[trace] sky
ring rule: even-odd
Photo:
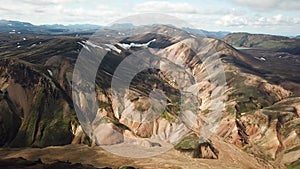
[[[115,21],[132,15],[150,13],[156,13],[170,15],[178,18],[197,28],[213,31],[248,32],[253,33],[262,33],[291,36],[300,35],[300,0],[186,0],[184,1],[176,0],[149,1],[143,0],[55,0],[0,0],[0,19],[11,20],[15,20],[29,22],[37,25],[44,24],[87,24],[108,25]]]

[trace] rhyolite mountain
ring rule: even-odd
[[[0,50],[0,88],[1,92],[0,103],[0,144],[4,147],[36,147],[59,146],[71,144],[105,145],[122,144],[128,137],[137,140],[136,144],[146,147],[163,146],[158,140],[165,142],[174,142],[174,153],[162,157],[162,163],[166,163],[173,158],[179,158],[178,163],[174,163],[171,167],[207,166],[223,168],[229,167],[240,168],[281,168],[298,166],[300,155],[300,123],[299,56],[294,53],[279,53],[284,51],[270,51],[267,56],[251,51],[239,51],[229,45],[256,47],[249,42],[250,35],[245,35],[241,38],[235,39],[230,35],[225,36],[224,41],[218,39],[197,37],[189,33],[171,26],[154,25],[135,28],[134,33],[121,34],[117,31],[107,29],[103,34],[99,34],[99,41],[88,40],[81,37],[59,36],[43,36],[1,33]],[[72,97],[72,79],[75,62],[82,49],[86,52],[106,52],[97,74],[95,81],[96,85],[97,113],[87,119],[83,122],[78,120],[75,111],[75,107],[87,113],[91,107],[87,101],[91,92],[89,87],[92,82],[83,77],[87,74],[79,74],[82,80],[76,82],[77,91],[76,97]],[[135,76],[126,94],[119,93],[117,99],[112,96],[111,87],[112,76],[121,62],[131,55],[139,51],[148,56],[158,56],[163,64],[157,69],[144,70]],[[199,141],[206,125],[204,120],[215,107],[211,107],[211,96],[220,90],[210,79],[218,74],[207,74],[206,67],[215,67],[215,61],[210,58],[220,56],[226,78],[227,84],[225,103],[225,108],[220,119],[216,119],[219,126],[213,135],[202,142]],[[135,121],[129,118],[140,113],[146,113],[150,106],[149,93],[156,88],[166,91],[167,106],[164,112],[148,123]],[[199,103],[194,119],[188,119],[188,112],[179,113],[180,93],[180,86],[194,86],[186,90],[196,93]],[[118,133],[104,131],[102,137],[92,136],[91,132],[102,132],[100,126],[108,126],[114,128]],[[213,159],[211,161],[194,161],[186,166],[181,166],[181,158],[187,161],[192,157]],[[184,120],[195,120],[197,125],[189,126]],[[108,160],[117,161],[116,158],[101,152]],[[139,161],[135,165],[150,165],[146,162]],[[187,71],[184,77],[175,71]],[[40,150],[31,150],[48,153],[48,148]],[[70,150],[74,151],[78,145],[74,145]],[[62,151],[68,151],[68,147],[64,147]],[[113,34],[114,39],[106,37]],[[89,67],[82,72],[89,72]],[[128,112],[128,116],[121,115]],[[177,121],[183,117],[184,121]]]
[[[266,49],[281,52],[287,52],[293,54],[299,55],[300,53],[300,47],[299,49],[300,44],[300,40],[297,38],[291,38],[283,36],[270,35],[262,34],[239,33],[238,33],[231,33],[222,38],[224,41],[234,46],[241,47],[253,48],[258,49]]]

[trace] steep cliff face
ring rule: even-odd
[[[31,146],[41,147],[53,145],[63,145],[71,143],[74,138],[71,128],[71,124],[77,124],[75,113],[72,106],[72,102],[70,98],[64,90],[52,76],[52,72],[48,71],[43,67],[35,65],[16,59],[2,59],[0,65],[1,79],[0,83],[1,91],[1,122],[2,130],[1,145],[14,147]]]

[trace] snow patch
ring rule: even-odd
[[[97,45],[89,41],[81,41],[87,45],[91,46],[91,47],[103,49],[103,47]]]
[[[131,43],[129,44],[121,43],[123,44],[119,43],[118,44],[119,46],[127,50],[131,48],[132,47],[148,47],[151,43],[156,41],[156,39],[154,39],[146,43],[142,44]]]
[[[256,59],[261,61],[265,61],[267,60],[263,57],[253,57]]]
[[[115,45],[109,44],[105,44],[105,46],[106,46],[112,50],[116,51],[117,53],[121,53],[121,50],[114,46]]]
[[[48,72],[50,76],[53,76],[53,74],[51,70],[49,69],[47,69]]]
[[[191,34],[190,35],[191,37],[196,38],[197,38],[195,35]]]
[[[83,47],[90,52],[92,51],[90,50],[89,47],[82,43],[80,42],[76,42],[79,44]]]
[[[125,33],[119,32],[118,31],[118,35],[126,36],[125,35]]]
[[[260,60],[265,61],[267,60],[263,57],[260,57]]]

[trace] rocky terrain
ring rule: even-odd
[[[41,162],[41,160],[34,161],[30,161],[20,157],[21,158],[16,158],[1,160],[0,168],[7,169],[16,169],[14,168],[23,169],[38,169],[42,168],[51,169],[63,168],[70,169],[98,169],[94,167],[89,165],[84,165],[77,163],[78,164],[73,164],[66,162],[56,162],[49,164],[45,164]],[[111,169],[107,167],[106,167],[102,169]]]
[[[119,167],[125,165],[141,168],[151,168],[156,163],[161,168],[242,168],[295,168],[299,166],[300,150],[300,126],[299,55],[293,51],[275,51],[262,47],[260,51],[245,50],[239,51],[228,44],[251,48],[248,35],[244,43],[239,39],[233,41],[232,34],[223,38],[227,43],[217,39],[198,37],[174,27],[161,25],[154,25],[138,28],[123,34],[115,30],[104,30],[88,40],[84,37],[6,34],[0,34],[0,87],[1,91],[0,102],[0,145],[5,148],[0,149],[0,156],[2,160],[21,157],[31,161],[36,161],[40,155],[42,163],[52,163],[56,161],[90,164],[96,167]],[[106,152],[102,148],[116,152],[124,152],[128,155],[133,150],[132,156],[142,154],[146,151],[161,154],[147,159],[132,159],[116,156]],[[154,65],[135,74],[135,65],[146,66]],[[78,56],[84,56],[82,62],[75,65]],[[99,58],[103,59],[99,67],[93,69]],[[89,77],[96,72],[94,81]],[[166,108],[161,110],[153,109],[161,106]],[[129,145],[141,146],[140,150]],[[31,149],[15,148],[17,147],[32,147]],[[76,73],[76,66],[82,69]],[[129,84],[126,89],[121,84]],[[226,84],[222,86],[222,78]],[[98,155],[92,159],[92,154]],[[82,151],[86,157],[81,156]],[[96,145],[105,146],[101,148]]]
[[[11,149],[8,151],[4,149],[0,149],[0,155],[5,159],[14,159],[20,157],[20,156],[30,161],[40,161],[45,164],[51,164],[60,161],[68,162],[72,164],[80,163],[81,164],[88,164],[98,168],[102,168],[107,167],[117,169],[123,166],[128,166],[136,168],[178,168],[195,169],[202,168],[206,169],[213,168],[217,169],[222,168],[274,168],[269,164],[262,160],[257,159],[251,155],[248,154],[239,148],[229,143],[226,143],[219,138],[213,137],[212,139],[216,148],[220,151],[218,159],[204,159],[192,158],[186,155],[184,155],[180,152],[173,149],[165,153],[155,156],[147,158],[139,158],[121,157],[104,150],[100,147],[91,147],[84,145],[79,145],[53,146],[41,149],[36,148],[16,149]],[[137,148],[134,146],[129,147],[132,149]]]
[[[226,42],[232,45],[239,47],[243,47],[259,49],[266,49],[281,52],[287,52],[291,54],[294,54],[299,55],[300,53],[300,47],[299,49],[300,40],[296,38],[292,38],[281,36],[269,35],[259,34],[239,33],[232,33],[227,35],[222,39]]]

